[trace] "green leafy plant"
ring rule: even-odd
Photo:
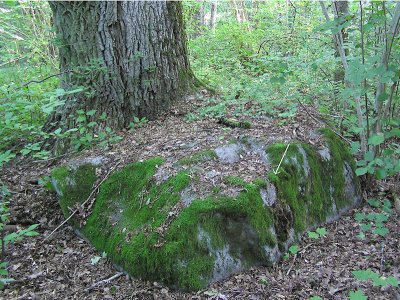
[[[105,258],[107,257],[107,253],[106,252],[102,252],[101,256],[95,256],[92,258],[91,259],[91,263],[92,265],[96,265],[100,260]]]
[[[367,281],[371,280],[373,284],[373,286],[389,286],[398,287],[400,283],[400,281],[396,278],[392,276],[386,277],[382,276],[375,272],[370,269],[365,269],[367,270],[360,270],[352,271],[353,276],[359,280]]]
[[[370,231],[372,234],[384,237],[389,233],[389,229],[384,225],[392,214],[392,205],[390,201],[386,199],[381,203],[378,199],[372,198],[368,200],[369,205],[380,210],[380,213],[371,213],[367,214],[361,213],[355,213],[355,220],[360,222],[361,233],[357,236],[362,239],[365,238],[365,233]]]
[[[308,231],[308,237],[312,239],[317,239],[323,237],[325,237],[327,232],[326,230],[327,229],[323,227],[321,228],[317,228],[315,232],[313,231]]]
[[[295,255],[297,254],[299,250],[299,246],[295,244],[291,246],[290,246],[287,253],[285,254],[284,259],[287,260],[291,255]]]
[[[1,255],[0,264],[0,289],[2,289],[5,285],[14,279],[8,278],[7,263],[3,261],[5,254],[6,249],[9,244],[14,242],[21,241],[25,237],[31,237],[39,234],[34,230],[39,226],[36,224],[32,225],[25,229],[21,229],[15,232],[4,234],[5,227],[9,220],[9,211],[8,204],[10,203],[5,200],[11,195],[7,187],[0,183],[1,188],[0,191],[0,199],[1,197],[0,206],[0,231],[1,235],[0,240]]]
[[[140,127],[147,123],[148,122],[147,118],[144,117],[140,119],[139,118],[135,116],[133,119],[133,122],[130,122],[129,127],[130,129],[134,129],[138,127]]]
[[[357,290],[355,291],[351,291],[349,294],[349,299],[352,300],[366,300],[367,298],[363,293],[361,290]]]

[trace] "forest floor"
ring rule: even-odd
[[[190,109],[203,105],[200,100],[191,97],[185,105],[173,110],[168,117],[149,122],[134,130],[120,133],[124,138],[121,142],[105,150],[94,149],[48,161],[16,160],[5,167],[0,179],[7,185],[12,193],[10,204],[12,224],[26,227],[32,224],[39,224],[39,236],[25,239],[10,246],[6,252],[6,260],[10,263],[9,274],[16,280],[0,292],[0,299],[221,299],[308,299],[314,295],[326,299],[347,299],[350,291],[360,289],[371,299],[400,299],[400,289],[392,287],[374,287],[372,282],[356,280],[351,271],[370,268],[382,275],[400,277],[400,217],[394,213],[386,223],[389,233],[384,238],[368,233],[363,241],[357,237],[361,230],[359,224],[354,218],[356,212],[370,213],[376,210],[364,202],[359,208],[352,210],[338,220],[326,226],[327,235],[318,239],[309,239],[306,234],[299,244],[299,252],[271,268],[259,267],[234,275],[203,290],[193,293],[186,293],[170,289],[157,282],[147,282],[119,273],[107,258],[102,258],[96,263],[92,263],[92,259],[100,254],[86,241],[77,236],[69,225],[65,225],[48,239],[45,238],[64,220],[55,195],[38,184],[39,178],[49,175],[52,169],[74,157],[79,157],[104,155],[125,163],[157,155],[186,156],[200,149],[209,148],[244,135],[266,137],[269,142],[278,141],[302,140],[318,146],[319,142],[310,132],[322,126],[312,106],[302,110],[284,126],[277,126],[279,120],[263,117],[250,119],[253,125],[251,129],[227,128],[211,118],[188,122],[185,116]],[[389,189],[394,183],[381,183],[373,188],[375,194],[382,199],[389,195]]]

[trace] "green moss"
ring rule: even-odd
[[[239,187],[243,187],[247,185],[247,184],[242,178],[235,176],[226,176],[223,178],[223,182],[226,184],[233,186]]]
[[[244,265],[250,266],[257,261],[266,261],[264,245],[276,245],[276,240],[269,230],[274,221],[271,211],[263,207],[260,192],[262,181],[250,184],[243,182],[245,189],[237,198],[217,196],[196,200],[190,206],[183,209],[169,225],[168,230],[161,236],[157,229],[168,223],[170,212],[180,199],[180,193],[191,181],[187,173],[181,172],[159,185],[155,184],[152,179],[158,167],[163,161],[159,157],[142,162],[128,165],[108,178],[101,186],[91,213],[86,223],[80,230],[98,250],[105,251],[112,260],[133,276],[160,281],[170,285],[175,284],[180,288],[193,290],[205,287],[213,274],[215,257],[210,254],[210,247],[215,250],[222,249],[227,244],[238,250],[230,254],[241,259]],[[54,171],[54,175],[64,178],[72,178],[77,175],[81,181],[84,173],[94,182],[94,166],[81,167],[75,170],[61,168]],[[70,199],[68,203],[86,200],[86,194],[92,190],[86,185],[87,192],[80,194],[62,186],[63,200]],[[253,243],[243,244],[243,237],[238,236],[237,232],[245,232],[249,228],[254,228],[254,236],[249,238]],[[202,231],[209,239],[198,239]]]
[[[333,182],[332,186],[334,187],[334,198],[338,209],[345,208],[348,204],[348,199],[346,199],[345,191],[344,164],[344,160],[348,163],[353,171],[354,173],[355,167],[355,163],[353,158],[350,152],[347,144],[343,141],[332,131],[328,129],[320,129],[319,131],[324,137],[328,145],[330,151],[331,159],[329,162],[331,171],[329,175]],[[355,187],[359,187],[359,182],[357,176],[353,176],[353,182]]]
[[[232,128],[237,128],[250,129],[251,127],[251,122],[247,121],[239,121],[235,119],[223,117],[222,116],[219,120],[219,123]]]
[[[92,191],[95,180],[96,182],[95,166],[91,164],[85,164],[75,167],[71,167],[69,168],[64,166],[54,169],[51,176],[54,188],[60,196],[59,198],[59,202],[63,213],[66,218],[70,215],[71,211],[70,209],[77,203],[82,203],[87,199]],[[75,224],[74,220],[70,221]]]
[[[203,150],[189,157],[187,157],[180,159],[178,163],[182,165],[188,165],[200,163],[200,162],[215,159],[213,158],[217,158],[215,151],[211,150]]]
[[[302,232],[309,227],[326,221],[327,216],[332,214],[332,195],[339,209],[349,203],[350,199],[345,199],[344,188],[345,180],[343,172],[344,161],[351,162],[352,159],[345,145],[329,130],[320,130],[328,144],[331,156],[331,160],[324,160],[312,146],[304,144],[291,144],[279,169],[277,174],[270,172],[267,176],[270,181],[276,185],[278,192],[278,196],[281,202],[290,206],[290,211],[285,212],[284,220],[291,220],[289,213],[293,215],[292,224],[284,224],[285,226],[294,228],[296,233]],[[285,144],[276,144],[269,147],[267,151],[275,170],[281,159],[286,148]],[[283,232],[289,228],[283,228],[277,219],[277,228]],[[278,211],[274,211],[275,216]],[[332,188],[335,190],[331,193]]]
[[[221,192],[221,187],[217,186],[214,186],[212,189],[212,193],[215,194],[217,194]]]
[[[278,196],[281,202],[290,206],[291,212],[287,211],[282,211],[288,215],[282,216],[281,220],[277,220],[277,232],[281,231],[281,236],[287,235],[289,229],[293,227],[296,233],[303,232],[308,226],[325,221],[326,217],[331,211],[331,202],[329,190],[330,183],[325,174],[325,170],[321,168],[322,164],[321,159],[314,149],[307,145],[295,144],[291,144],[281,165],[276,175],[274,172],[268,173],[268,178],[276,185],[278,192]],[[268,148],[267,153],[274,164],[278,165],[287,145],[273,145]],[[303,148],[306,155],[306,163],[302,154],[299,150],[299,146]],[[308,166],[307,171],[304,169],[305,164]],[[288,219],[292,224],[286,224]],[[284,224],[280,224],[279,221],[283,221]],[[309,175],[304,173],[309,171]],[[293,216],[289,216],[290,212]]]

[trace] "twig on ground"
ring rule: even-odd
[[[294,265],[295,261],[297,257],[297,254],[298,253],[294,254],[292,263],[287,272],[286,275],[287,277],[289,275]]]
[[[104,177],[95,187],[92,191],[88,197],[80,206],[82,207],[88,202],[89,202],[92,197],[98,189],[101,184],[106,180],[114,169],[119,165],[121,161],[118,161],[108,172]],[[70,215],[67,219],[66,219],[49,234],[44,240],[45,241],[51,237],[54,233],[71,219],[79,210],[80,209],[75,209]]]
[[[385,262],[385,244],[383,241],[381,244],[381,252],[380,267],[380,272],[382,273],[384,268]]]
[[[296,99],[300,105],[311,118],[315,121],[319,123],[323,123],[324,125],[328,126],[330,130],[332,130],[335,134],[341,138],[349,144],[351,144],[351,141],[332,128],[330,125],[323,121],[318,119],[312,115],[299,99]]]
[[[305,247],[301,248],[301,251],[300,249],[299,253],[303,253],[306,249],[314,245],[313,243],[309,243],[311,244],[307,244]]]
[[[101,285],[107,284],[116,279],[120,277],[124,274],[123,272],[119,272],[114,275],[108,278],[97,282],[92,285],[84,290],[85,292],[89,292],[93,289]]]

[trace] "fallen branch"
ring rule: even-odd
[[[119,272],[114,275],[108,278],[95,283],[89,287],[84,290],[85,292],[89,292],[95,288],[101,285],[107,284],[116,279],[120,277],[124,274],[123,272]]]
[[[224,125],[228,127],[235,128],[251,129],[251,123],[248,121],[239,121],[235,119],[231,118],[221,117],[218,121],[218,123]]]
[[[109,176],[114,169],[119,165],[121,161],[118,161],[108,172],[101,181],[97,184],[88,197],[80,206],[81,207],[82,207],[87,203],[89,202],[92,197],[97,191],[100,186]],[[67,219],[66,219],[51,232],[44,240],[45,241],[51,237],[54,233],[71,219],[79,210],[79,208],[73,211]]]
[[[351,143],[351,141],[345,137],[335,130],[325,122],[321,120],[318,119],[311,114],[299,99],[297,99],[297,100],[300,105],[310,117],[314,120],[319,123],[323,123],[326,126],[328,126],[330,130],[336,134],[337,136],[341,138],[345,141],[350,145]]]
[[[286,275],[287,276],[289,275],[291,271],[294,266],[297,255],[297,254],[298,253],[294,254],[292,263],[287,272]]]

